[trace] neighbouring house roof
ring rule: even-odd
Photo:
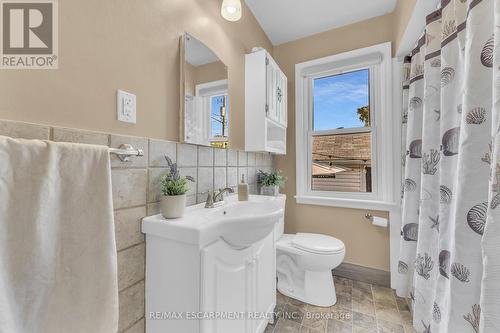
[[[343,134],[320,136],[313,137],[313,161],[323,165],[330,162],[336,166],[349,164],[354,165],[371,165],[371,133],[357,133],[353,134]]]

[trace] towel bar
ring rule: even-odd
[[[132,145],[128,144],[123,144],[118,148],[109,148],[109,152],[116,155],[122,162],[129,162],[131,161],[130,157],[142,157],[144,154],[142,149],[135,149]]]

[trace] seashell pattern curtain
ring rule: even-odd
[[[495,46],[500,44],[500,0],[442,0],[441,8],[428,16],[425,33],[404,63],[403,110],[403,165],[404,171],[402,203],[403,222],[400,241],[400,257],[396,287],[398,295],[411,298],[414,312],[413,322],[416,332],[435,333],[500,333],[500,50]]]

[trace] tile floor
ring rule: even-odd
[[[338,277],[334,277],[338,302],[330,308],[315,307],[287,297],[278,292],[276,311],[278,315],[278,319],[267,327],[264,333],[416,333],[412,326],[412,317],[405,299],[396,296],[392,289]]]

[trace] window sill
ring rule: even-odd
[[[391,211],[395,209],[398,209],[398,205],[396,203],[373,200],[351,199],[330,197],[326,197],[306,195],[296,195],[295,197],[297,204],[303,204],[325,206],[337,207],[342,208],[365,209],[384,211]]]

